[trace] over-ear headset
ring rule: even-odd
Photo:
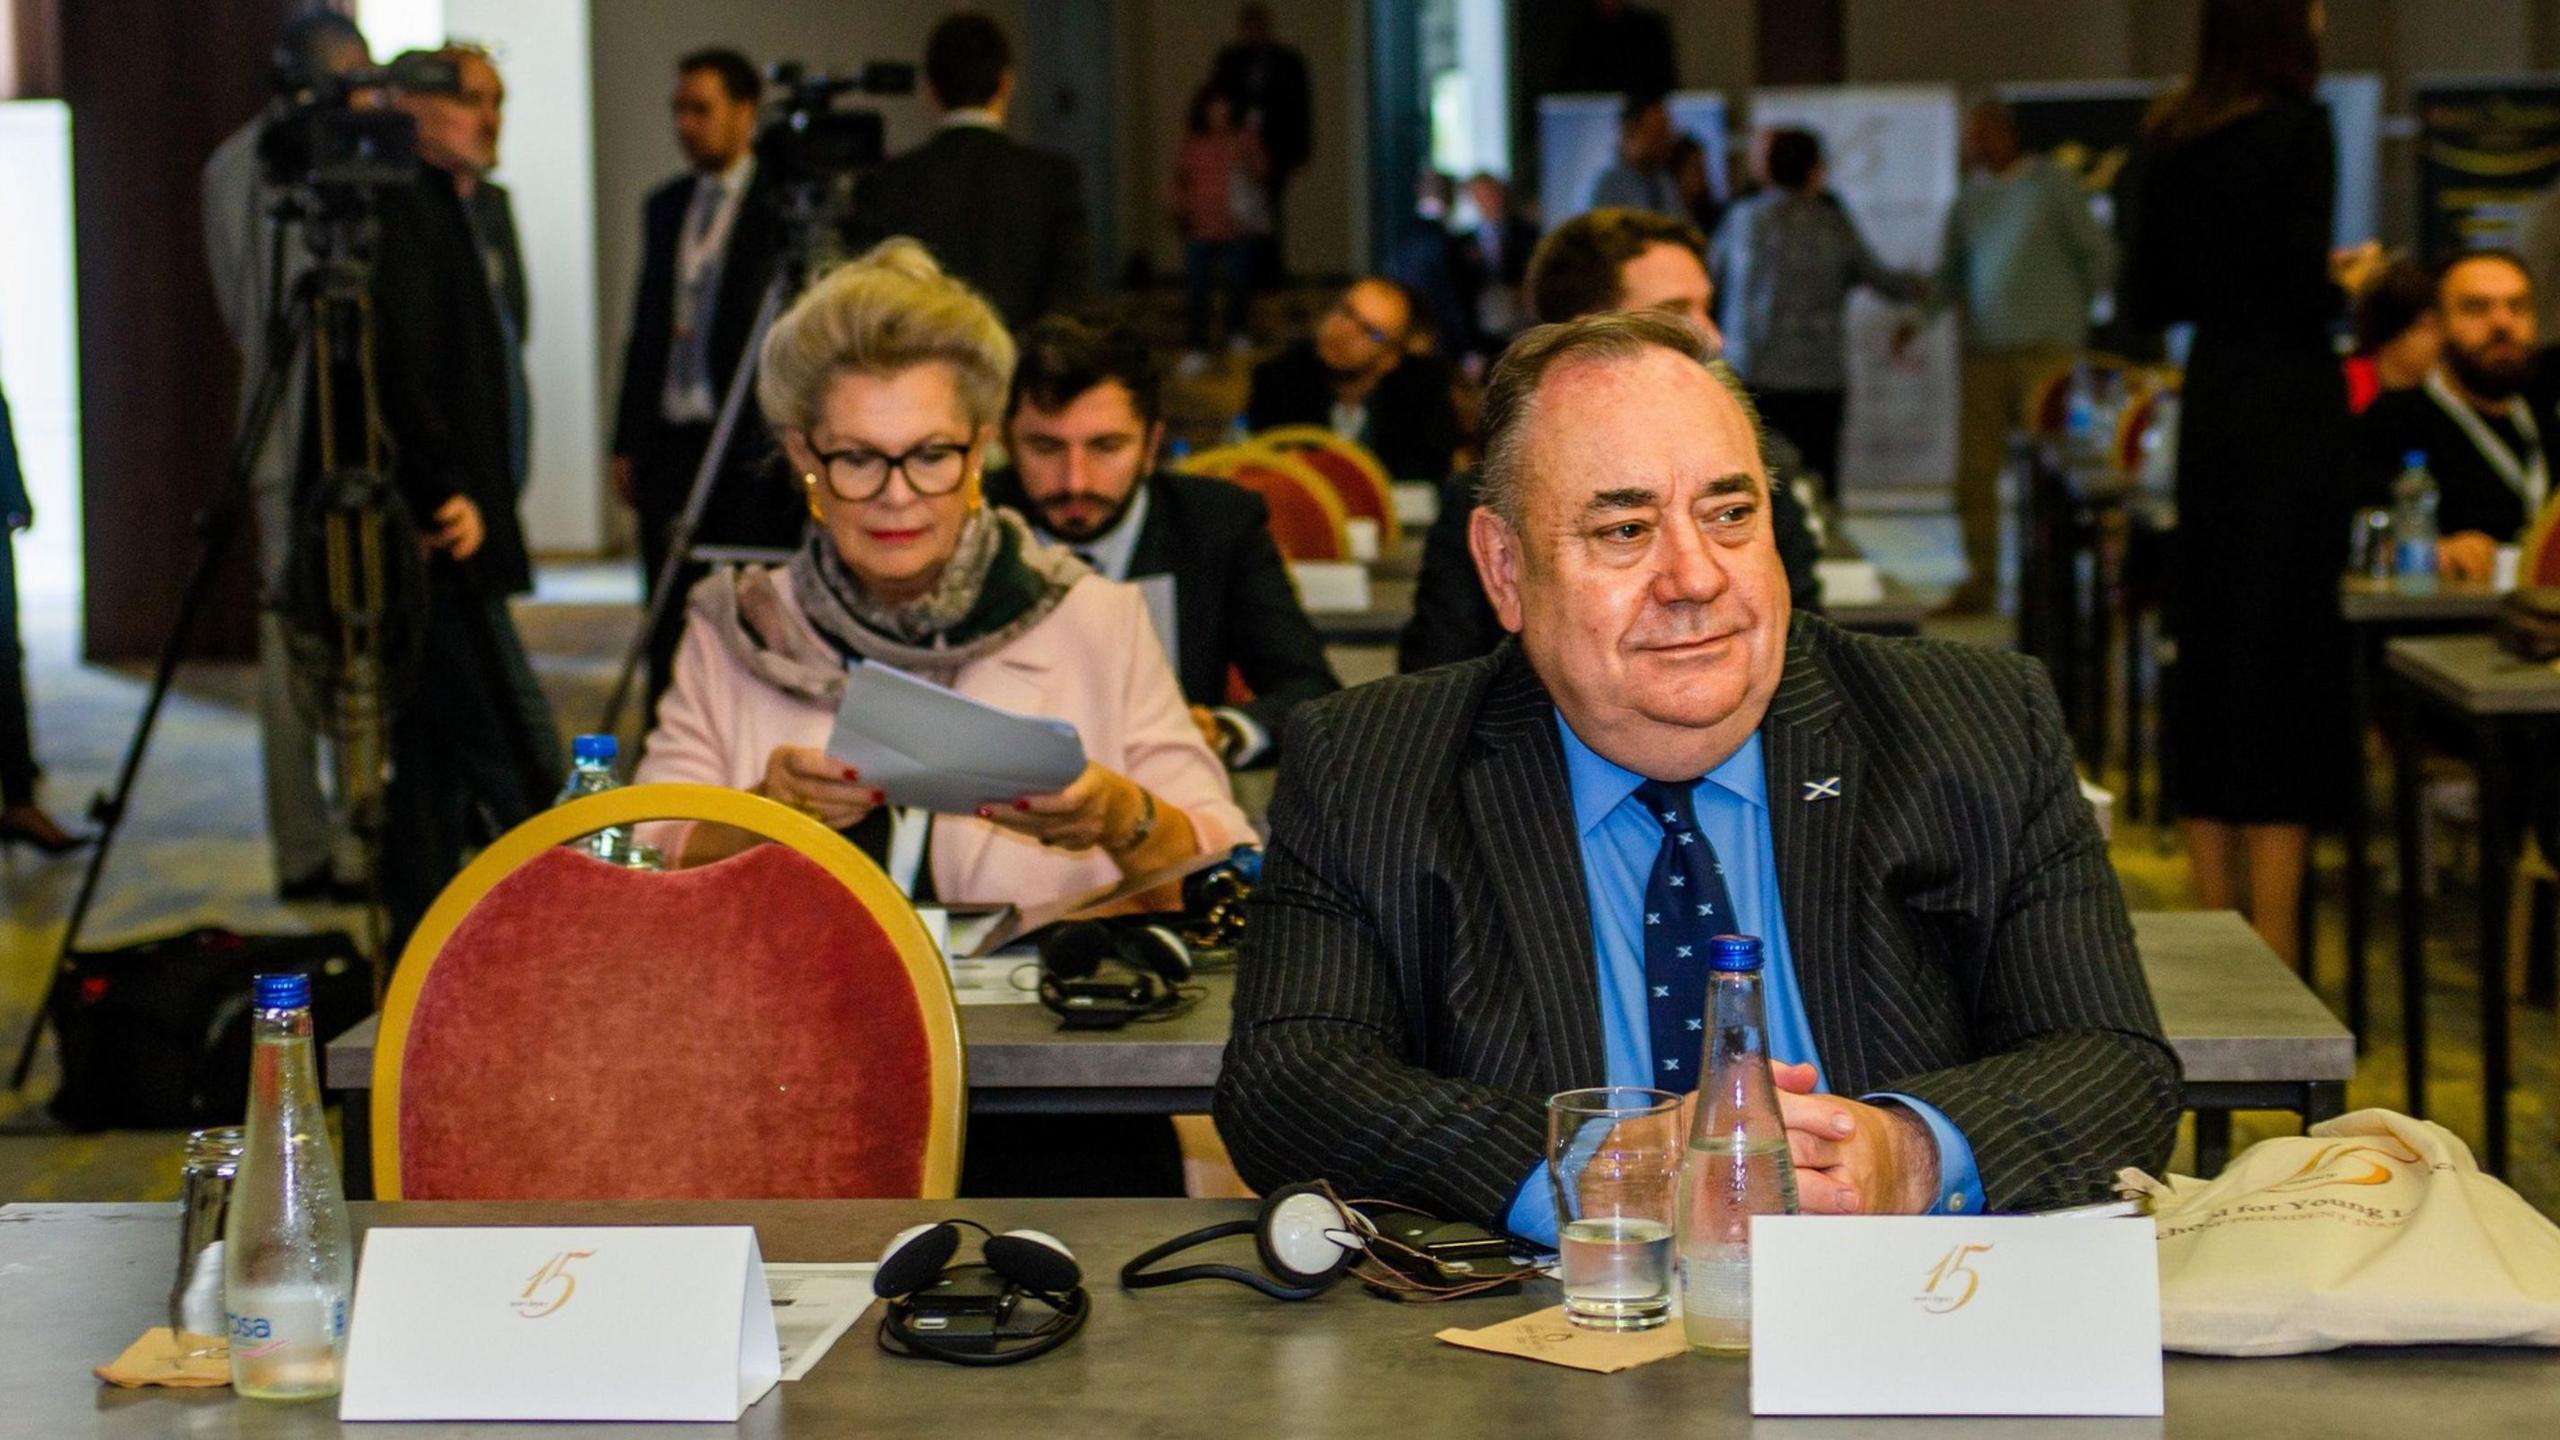
[[[1043,1232],[1024,1229],[997,1234],[975,1221],[956,1219],[904,1229],[885,1249],[872,1286],[885,1305],[876,1343],[885,1351],[976,1367],[1020,1363],[1060,1347],[1080,1330],[1090,1310],[1079,1266],[1062,1242]],[[964,1226],[985,1235],[980,1262],[952,1265]],[[1019,1303],[1027,1298],[1047,1309],[1048,1317],[1025,1329],[1012,1325]]]
[[[1170,925],[1127,919],[1062,922],[1042,932],[1039,942],[1041,1003],[1064,1020],[1066,1029],[1114,1029],[1136,1019],[1175,1012],[1187,1000],[1183,988],[1193,977],[1191,953],[1183,939]]]
[[[1277,1300],[1313,1299],[1352,1273],[1374,1288],[1408,1298],[1451,1299],[1514,1285],[1540,1270],[1510,1264],[1507,1242],[1475,1227],[1425,1220],[1386,1227],[1341,1197],[1324,1181],[1286,1185],[1266,1195],[1256,1219],[1225,1222],[1181,1235],[1132,1259],[1121,1271],[1120,1284],[1134,1290],[1209,1279],[1239,1283]],[[1228,1264],[1206,1263],[1150,1270],[1176,1253],[1214,1240],[1252,1235],[1263,1274]],[[1404,1219],[1420,1213],[1388,1202],[1357,1202]]]

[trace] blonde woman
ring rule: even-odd
[[[821,277],[775,322],[761,349],[758,395],[816,523],[801,551],[779,571],[752,566],[714,573],[691,593],[685,635],[636,779],[730,785],[782,801],[849,835],[918,898],[1037,904],[1252,839],[1218,761],[1200,739],[1137,591],[1099,578],[1066,551],[1041,545],[1015,514],[982,503],[981,472],[1007,393],[1015,346],[989,305],[910,240],[895,239]],[[970,814],[892,814],[866,779],[822,751],[851,664],[885,663],[999,707],[1072,722],[1090,759],[1081,777],[1054,795],[990,796]],[[737,853],[751,838],[725,827],[666,824],[643,836],[684,866]]]

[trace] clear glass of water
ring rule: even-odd
[[[1560,1274],[1568,1320],[1587,1329],[1647,1330],[1667,1322],[1673,1307],[1673,1226],[1676,1183],[1684,1145],[1680,1097],[1664,1091],[1632,1087],[1602,1087],[1561,1092],[1548,1101],[1548,1157],[1559,1226]]]

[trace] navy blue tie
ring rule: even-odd
[[[1709,938],[1738,928],[1722,866],[1709,839],[1696,822],[1692,807],[1692,784],[1646,780],[1635,793],[1665,834],[1645,891],[1643,932],[1647,994],[1655,1088],[1682,1094],[1694,1091],[1702,1048]]]

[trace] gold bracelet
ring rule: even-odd
[[[1104,846],[1108,852],[1116,856],[1123,856],[1141,847],[1151,836],[1157,824],[1158,813],[1155,799],[1151,792],[1141,786],[1139,790],[1142,798],[1142,813],[1135,827],[1120,843]]]

